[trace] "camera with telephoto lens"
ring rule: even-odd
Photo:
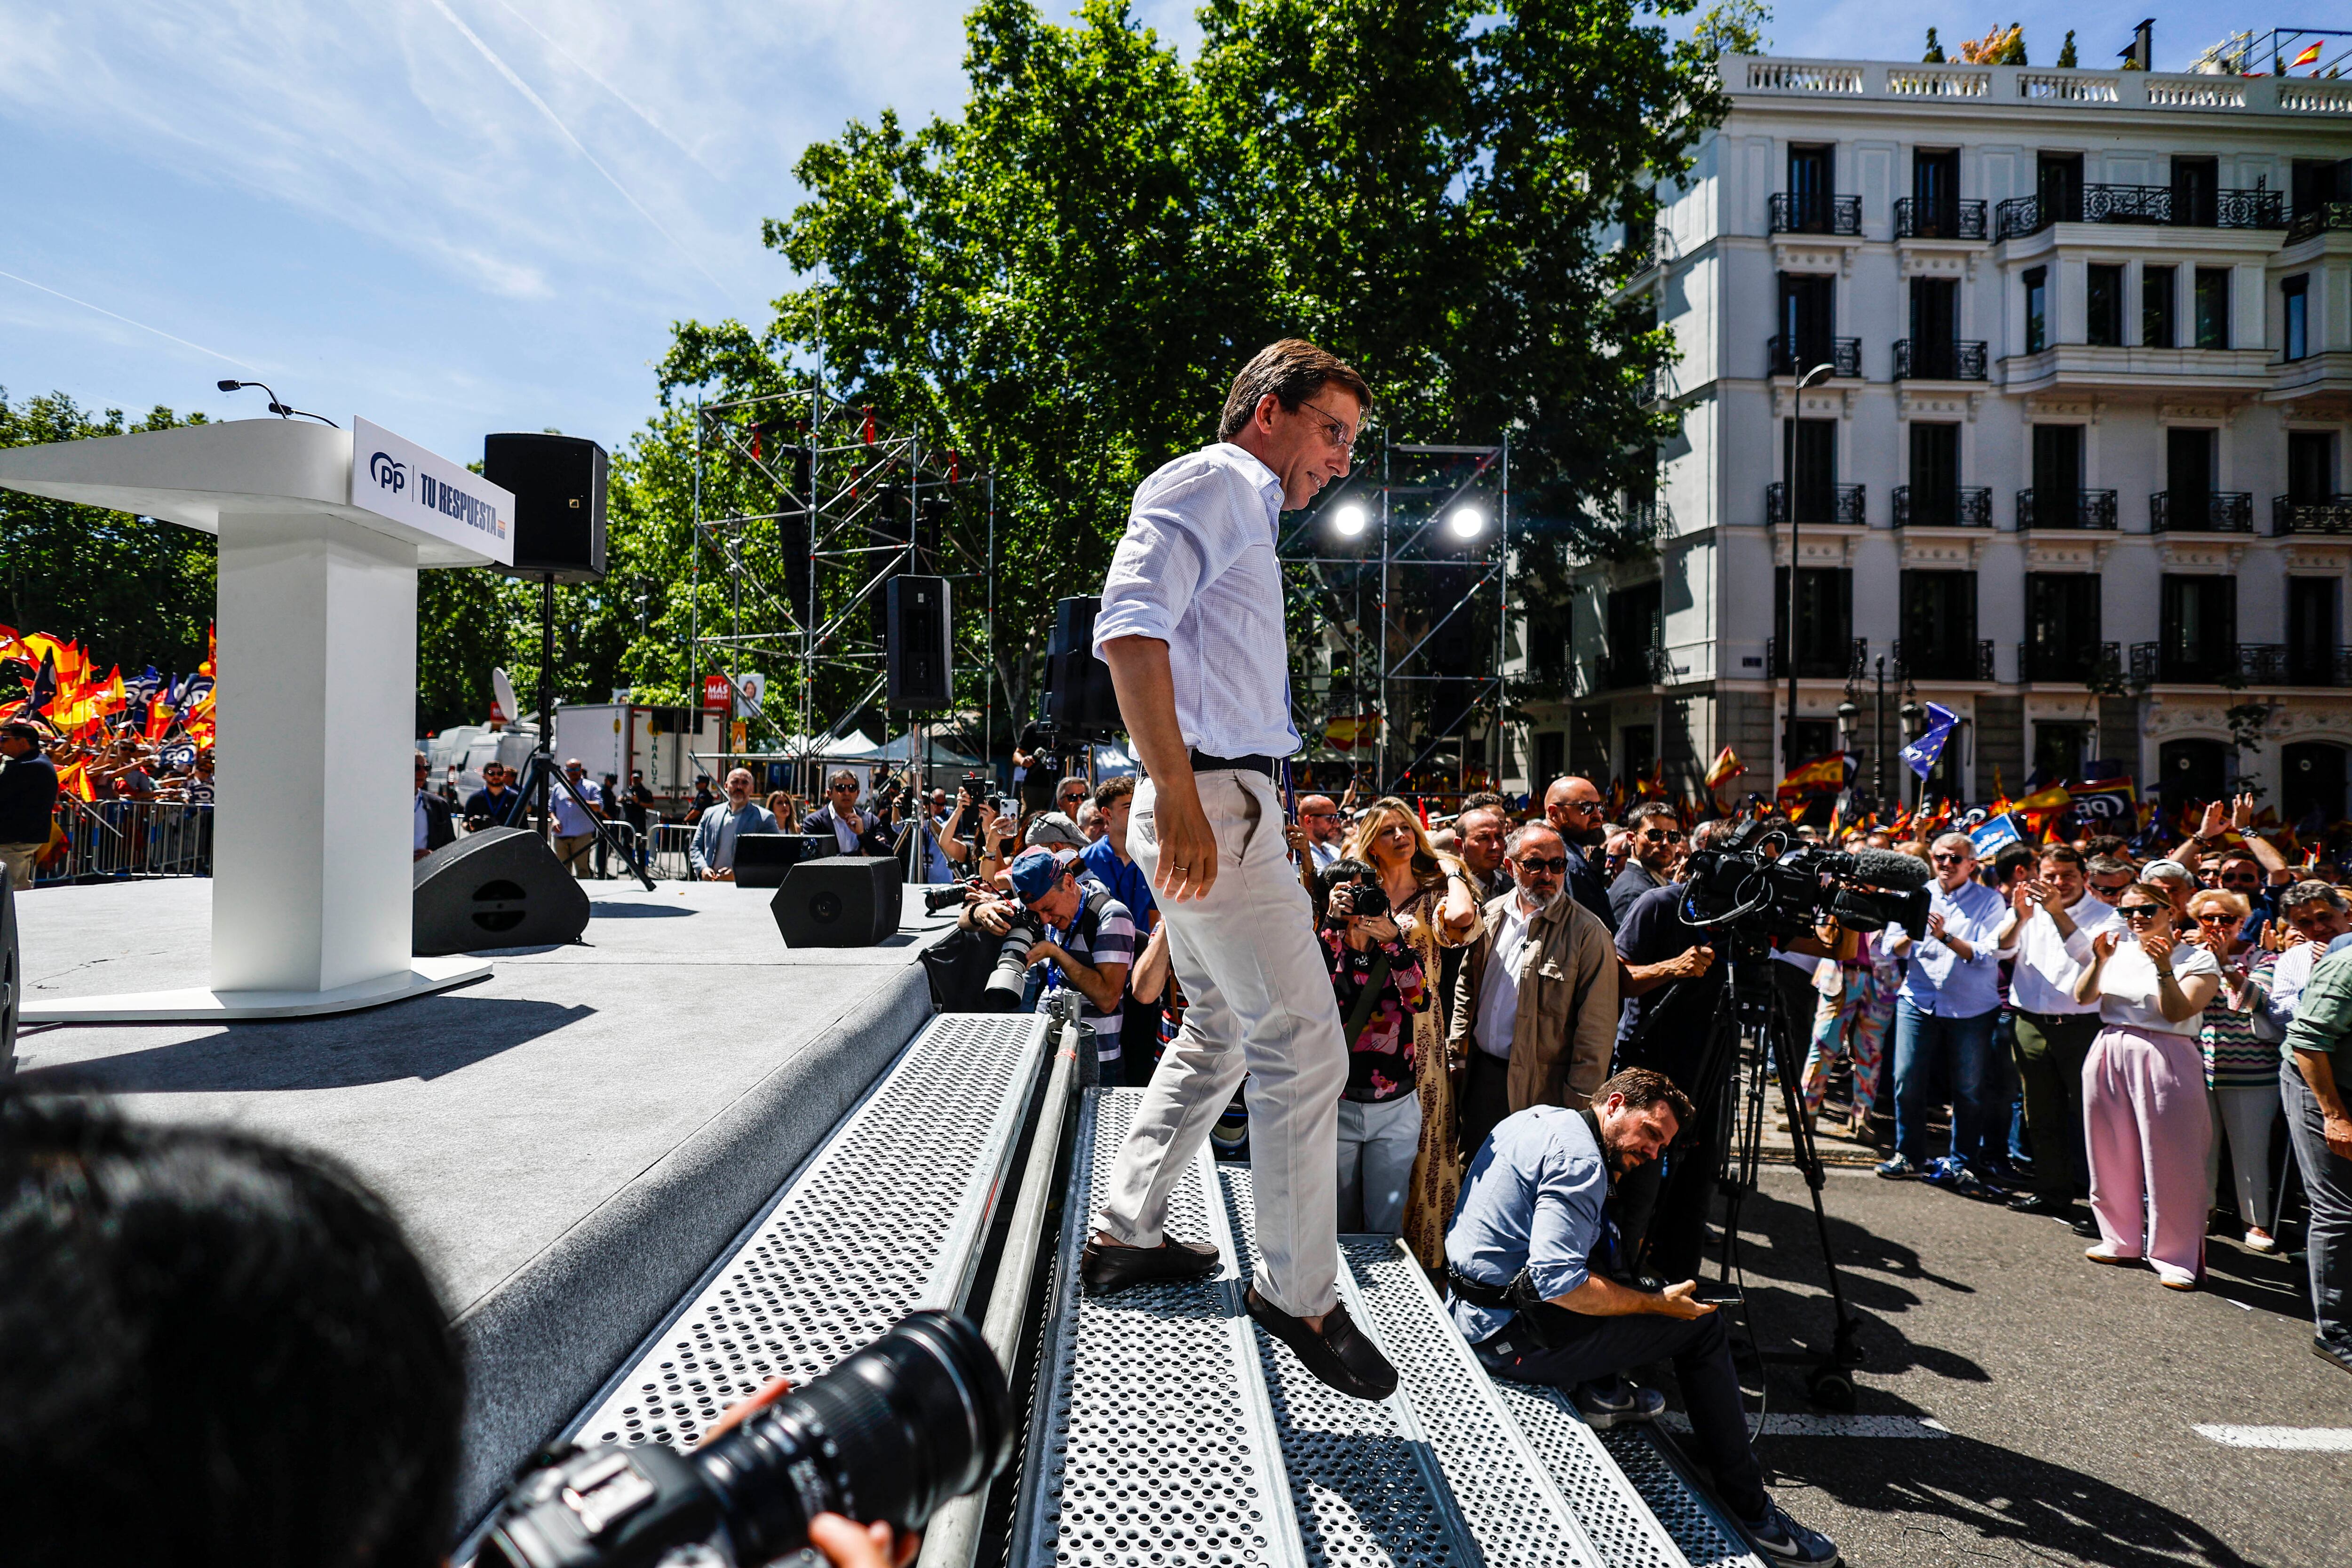
[[[937,915],[963,904],[971,884],[959,881],[923,889],[921,896],[928,914]]]
[[[731,1430],[683,1455],[652,1443],[551,1452],[513,1481],[476,1560],[484,1568],[651,1568],[668,1561],[755,1568],[806,1547],[810,1518],[830,1510],[864,1524],[882,1521],[898,1531],[920,1531],[945,1501],[984,1486],[1009,1461],[1013,1416],[1003,1373],[978,1331],[961,1317],[921,1310],[814,1380],[751,1415]]]
[[[1928,865],[1914,857],[1892,851],[1867,849],[1849,854],[1806,843],[1788,850],[1792,837],[1785,826],[1761,820],[1749,823],[1715,847],[1690,854],[1682,875],[1688,888],[1685,921],[1762,948],[1769,938],[1801,938],[1832,919],[1847,931],[1870,932],[1897,922],[1915,933],[1923,930],[1930,900]]]
[[[1027,985],[1030,956],[1034,945],[1044,938],[1043,923],[1024,909],[1014,915],[1001,942],[996,960],[982,994],[982,1011],[1018,1011]]]

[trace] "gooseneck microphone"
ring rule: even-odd
[[[255,381],[241,381],[223,378],[216,383],[217,390],[224,392],[232,392],[249,387],[258,387],[268,395],[268,411],[284,418],[301,417],[318,420],[333,427],[340,428],[336,422],[325,416],[297,409],[280,401],[275,392],[265,384]]]

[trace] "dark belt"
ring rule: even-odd
[[[2061,1025],[2099,1021],[2101,1014],[2095,1008],[2085,1012],[2063,1014],[2049,1014],[2012,1007],[2011,1010],[2014,1016],[2027,1019],[2044,1028],[2053,1023]]]
[[[1449,1262],[1446,1270],[1446,1279],[1453,1294],[1470,1304],[1488,1309],[1517,1310],[1509,1285],[1499,1286],[1468,1279]]]
[[[1262,754],[1231,757],[1218,756],[1194,749],[1188,751],[1188,761],[1194,773],[1215,771],[1240,771],[1255,773],[1271,778],[1276,774],[1279,764],[1276,759]]]

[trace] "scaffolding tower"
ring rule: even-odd
[[[1503,697],[1511,520],[1508,436],[1491,445],[1385,443],[1376,476],[1361,469],[1333,489],[1282,537],[1278,545],[1292,632],[1290,679],[1293,718],[1312,761],[1342,750],[1360,799],[1397,792],[1458,796],[1475,787],[1478,764],[1489,788],[1502,776]],[[1474,763],[1469,731],[1483,713],[1486,731]]]
[[[727,742],[723,762],[750,752],[794,760],[794,788],[813,790],[812,766],[883,693],[887,679],[883,614],[887,583],[903,573],[949,578],[958,702],[938,727],[984,759],[993,748],[995,506],[993,477],[957,449],[927,448],[919,436],[885,426],[870,406],[842,401],[814,377],[782,393],[696,404],[688,667],[698,688],[706,675],[724,675],[746,721],[745,743]],[[701,589],[707,558],[728,591],[723,629],[704,624]],[[756,668],[772,682],[756,697],[743,678]],[[964,701],[962,690],[977,680],[977,701]]]

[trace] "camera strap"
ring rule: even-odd
[[[1343,1037],[1350,1052],[1367,1026],[1372,1011],[1388,979],[1391,966],[1390,955],[1384,951],[1376,951],[1370,971],[1362,987],[1352,1002],[1343,1024]]]

